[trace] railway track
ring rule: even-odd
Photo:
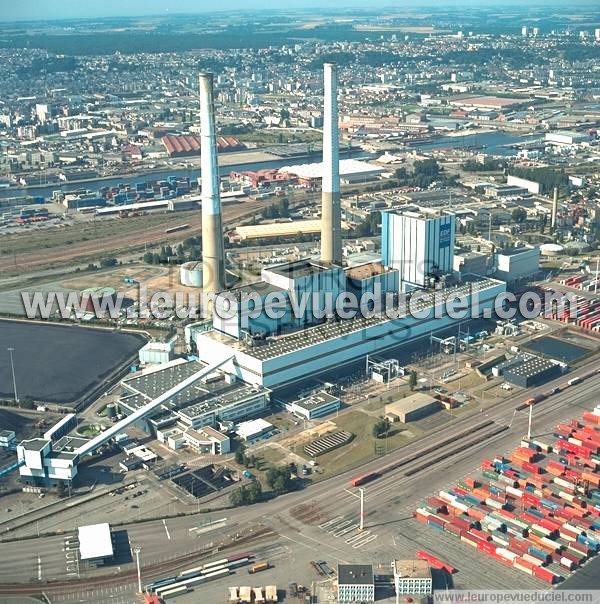
[[[33,595],[44,593],[48,595],[62,595],[74,593],[81,591],[89,591],[112,586],[117,582],[122,583],[127,583],[137,579],[137,571],[133,570],[79,580],[70,580],[41,582],[34,585],[12,584],[0,584],[0,596]],[[193,561],[201,561],[212,556],[212,553],[194,552],[178,558],[171,560],[144,566],[144,574],[145,580],[151,581],[167,574],[182,570]],[[277,536],[275,532],[268,528],[264,528],[254,532],[252,536],[241,539],[221,550],[226,551]]]
[[[180,224],[183,219],[190,225],[184,234],[186,238],[201,233],[201,214],[198,210],[192,218],[178,216],[167,219],[159,225],[147,228],[142,225],[134,225],[138,228],[125,237],[121,234],[104,238],[95,242],[82,242],[58,248],[46,250],[42,253],[38,252],[27,252],[11,256],[0,257],[0,269],[29,268],[42,265],[64,262],[72,262],[78,258],[82,258],[108,253],[113,254],[149,244],[156,244],[172,240],[175,234],[165,234],[165,229]],[[236,221],[260,211],[274,201],[270,200],[248,202],[235,207],[224,206],[223,211],[224,223]],[[9,246],[10,238],[7,238],[5,244]]]

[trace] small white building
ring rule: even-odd
[[[162,342],[149,342],[142,347],[139,351],[139,361],[143,364],[164,364],[170,362],[175,357],[174,346],[174,341],[164,343]]]
[[[89,525],[78,527],[78,537],[80,553],[80,560],[94,562],[104,561],[113,557],[113,547],[109,523],[100,523],[102,524]]]
[[[0,430],[0,447],[5,448],[16,448],[16,436],[14,431],[8,430]]]
[[[274,426],[265,420],[260,418],[254,420],[246,421],[238,424],[236,432],[240,438],[245,441],[252,441],[257,439],[273,430]]]
[[[322,391],[311,395],[288,404],[286,404],[286,409],[291,413],[299,417],[309,420],[324,416],[338,410],[341,404],[339,398]]]
[[[206,426],[198,430],[190,429],[186,430],[182,435],[184,442],[191,448],[200,453],[204,454],[219,455],[229,453],[231,449],[230,440],[228,436],[209,426]]]
[[[392,563],[396,596],[409,594],[414,595],[427,595],[432,594],[433,589],[432,574],[428,563],[424,560],[415,559],[413,560],[394,560]]]

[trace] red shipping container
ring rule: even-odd
[[[534,576],[550,584],[554,584],[557,580],[557,575],[551,571],[543,567],[534,567],[533,572]]]
[[[523,502],[527,504],[532,506],[537,507],[540,505],[540,499],[534,495],[530,493],[526,492],[524,492],[522,498]]]
[[[600,424],[600,416],[596,415],[591,412],[586,412],[582,415],[584,420],[593,424]]]
[[[473,528],[469,529],[469,534],[474,535],[483,541],[487,542],[491,539],[491,535],[483,531]]]

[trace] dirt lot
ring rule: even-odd
[[[7,276],[25,271],[38,270],[45,266],[55,266],[62,263],[84,262],[108,254],[113,255],[148,245],[177,241],[201,233],[201,212],[197,210],[186,212],[155,214],[124,219],[110,218],[102,218],[83,228],[79,225],[69,226],[59,229],[23,235],[19,234],[6,236],[3,240],[2,251],[4,255],[0,257],[0,270]],[[251,215],[261,210],[267,205],[271,204],[273,200],[263,200],[225,205],[223,209],[224,224],[237,221],[244,216]],[[166,234],[165,229],[187,223],[188,229],[172,234]]]

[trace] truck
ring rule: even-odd
[[[239,593],[240,603],[243,604],[251,604],[252,596],[252,591],[250,586],[241,586],[239,589]]]
[[[254,600],[255,604],[263,604],[265,601],[263,594],[263,588],[261,587],[254,587],[252,591],[253,591]]]
[[[239,595],[239,591],[237,586],[233,586],[235,587],[229,587],[229,602],[232,604],[239,604],[240,600]]]
[[[264,561],[253,564],[248,570],[248,574],[253,574],[266,570],[270,567],[270,565],[268,561]]]
[[[265,594],[266,598],[265,598],[267,603],[274,603],[278,602],[277,588],[276,585],[269,585],[265,586]]]

